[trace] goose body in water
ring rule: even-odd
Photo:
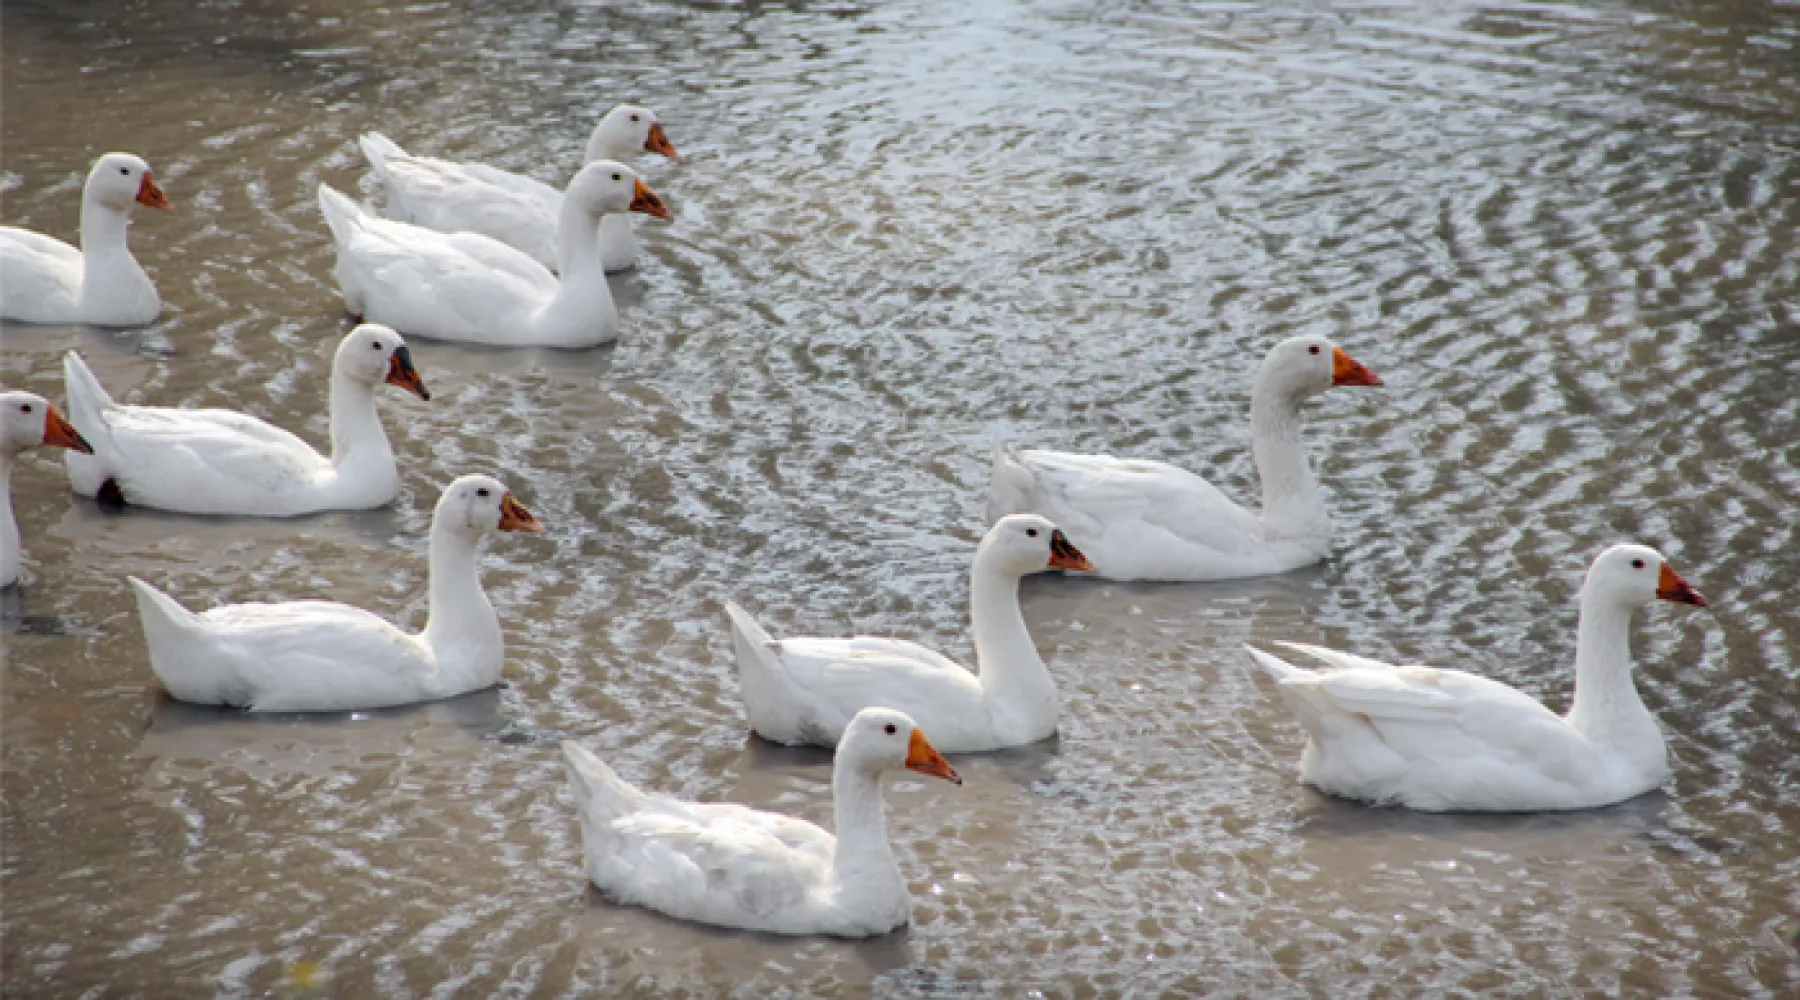
[[[1037,512],[1055,521],[1096,564],[1099,574],[1113,580],[1203,581],[1248,577],[1284,572],[1321,561],[1330,550],[1331,522],[1302,440],[1301,407],[1309,398],[1335,386],[1380,386],[1379,377],[1322,337],[1296,337],[1275,344],[1261,364],[1252,391],[1252,451],[1264,490],[1261,513],[1245,510],[1200,476],[1164,462],[1002,447],[997,450],[987,509],[989,520],[1024,511]]]
[[[1246,647],[1254,660],[1276,680],[1279,691],[1308,734],[1300,767],[1303,780],[1328,793],[1381,805],[1400,805],[1423,811],[1536,811],[1582,809],[1615,803],[1658,787],[1670,775],[1664,739],[1657,722],[1643,704],[1631,679],[1629,628],[1633,610],[1654,599],[1707,607],[1706,601],[1653,548],[1618,544],[1595,559],[1583,586],[1576,649],[1574,699],[1568,714],[1558,716],[1530,696],[1505,684],[1459,670],[1395,665],[1319,647],[1287,643],[1280,645],[1328,665],[1322,672],[1301,668],[1262,650]]]
[[[960,783],[961,779],[905,712],[871,707],[856,714],[836,751],[833,772],[835,834],[803,820],[728,803],[695,803],[647,793],[626,782],[588,750],[572,742],[562,743],[583,835],[585,872],[595,885],[619,902],[642,905],[677,918],[729,927],[793,935],[872,936],[904,925],[910,920],[910,894],[891,850],[880,783],[882,773],[903,769]]]
[[[359,145],[386,192],[386,214],[390,218],[446,233],[466,232],[483,234],[521,251],[548,269],[562,270],[558,221],[565,192],[529,177],[477,163],[464,163],[411,154],[377,131],[359,138]],[[605,160],[627,161],[642,151],[655,152],[676,161],[680,159],[653,111],[645,107],[621,104],[613,109],[597,124],[588,141],[583,163]],[[641,249],[628,215],[608,215],[601,221],[599,244],[604,270],[615,273],[634,266]]]
[[[160,313],[162,304],[157,289],[129,249],[126,236],[134,206],[141,205],[167,212],[174,208],[154,180],[149,164],[134,154],[115,152],[103,155],[93,164],[82,193],[79,249],[53,237],[14,227],[0,227],[0,318],[36,323],[83,323],[104,326],[131,326],[151,323]]]
[[[446,487],[434,511],[429,548],[429,615],[423,633],[409,634],[366,610],[330,601],[230,604],[196,614],[137,577],[130,577],[154,672],[175,699],[192,703],[236,706],[255,711],[343,711],[380,708],[445,698],[491,686],[499,681],[505,657],[500,621],[482,588],[478,569],[479,541],[495,531],[544,532],[538,521],[493,477],[468,474]]]

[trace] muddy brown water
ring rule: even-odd
[[[323,441],[325,378],[344,321],[314,185],[358,189],[357,133],[377,127],[410,148],[566,178],[594,121],[623,98],[657,108],[686,162],[639,164],[677,215],[643,225],[644,265],[613,280],[625,326],[617,346],[579,353],[413,344],[434,400],[382,396],[405,487],[390,509],[271,522],[110,512],[70,496],[56,456],[28,455],[14,477],[30,582],[4,595],[4,993],[19,996],[925,995],[1792,996],[1800,991],[1800,669],[1793,654],[1800,486],[1800,7],[1787,3],[1115,3],[669,4],[308,2],[5,3],[3,220],[72,238],[86,165],[109,148],[146,155],[180,213],[140,213],[131,238],[168,304],[147,330],[6,327],[0,380],[61,399],[59,355],[75,347],[121,399],[243,408]],[[1334,559],[1314,570],[1241,583],[1149,587],[1044,577],[1024,587],[1026,613],[1064,696],[1058,740],[956,762],[968,785],[889,779],[890,827],[916,901],[911,929],[872,941],[794,940],[697,928],[606,902],[586,886],[556,741],[578,737],[646,787],[829,819],[828,756],[748,740],[719,604],[738,599],[780,632],[900,634],[967,657],[965,575],[996,440],[1177,460],[1252,502],[1247,384],[1267,344],[1298,332],[1333,336],[1388,386],[1326,394],[1309,409],[1309,437],[1339,530]],[[1424,816],[1333,802],[1297,784],[1300,731],[1238,648],[1245,639],[1288,638],[1481,672],[1566,707],[1580,575],[1602,547],[1628,537],[1659,546],[1714,608],[1652,607],[1633,630],[1639,689],[1669,733],[1676,775],[1664,790],[1613,808],[1562,816]],[[261,718],[172,704],[157,693],[123,576],[141,574],[192,604],[327,596],[421,623],[426,519],[442,483],[470,470],[496,470],[550,529],[488,543],[485,580],[508,632],[506,686],[440,704],[350,716]]]

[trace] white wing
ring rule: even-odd
[[[1394,666],[1317,647],[1285,644],[1334,665],[1337,669],[1320,672],[1302,671],[1280,682],[1323,700],[1344,717],[1364,720],[1390,749],[1409,760],[1443,766],[1457,759],[1476,760],[1485,768],[1501,768],[1567,782],[1579,781],[1578,767],[1592,756],[1583,738],[1563,720],[1528,695],[1500,682],[1457,670],[1417,665]]]
[[[241,604],[217,608],[195,616],[208,655],[191,664],[188,669],[212,671],[218,688],[242,694],[229,702],[262,711],[305,710],[345,710],[415,702],[437,667],[420,643],[385,620],[361,609],[331,602],[303,601],[278,604]]]
[[[529,178],[479,164],[463,164],[422,157],[390,158],[386,171],[391,217],[443,232],[467,232],[483,234],[522,251],[547,268],[555,265],[557,217],[563,196],[554,189]]]
[[[74,321],[79,302],[83,268],[81,251],[63,241],[27,230],[11,227],[0,227],[0,316],[31,322],[67,322]]]
[[[877,706],[901,710],[920,720],[940,746],[959,746],[966,733],[990,733],[992,726],[978,678],[964,666],[920,645],[902,640],[876,637],[833,638],[798,637],[776,641],[772,651],[792,697],[806,709],[804,717],[823,734],[840,734],[853,716],[866,707]]]
[[[110,433],[100,438],[106,451],[95,458],[106,473],[114,477],[128,502],[196,513],[238,513],[266,508],[270,499],[313,485],[333,471],[329,460],[291,433],[245,414],[224,410],[187,410],[153,407],[113,406],[103,412]]]
[[[1057,523],[1092,561],[1101,576],[1123,579],[1219,579],[1263,574],[1293,568],[1294,563],[1272,546],[1258,517],[1240,507],[1199,476],[1163,462],[1041,451],[1007,452],[1003,449],[997,457],[988,510],[990,520],[1013,512],[1036,511]]]
[[[718,820],[700,824],[671,812],[649,811],[611,823],[617,851],[619,877],[602,886],[624,900],[646,903],[678,915],[740,925],[803,904],[812,890],[825,884],[830,864],[811,852],[797,851],[757,826]]]
[[[467,233],[446,233],[372,216],[348,198],[322,184],[318,187],[321,209],[334,234],[338,256],[336,273],[347,304],[370,320],[385,323],[407,333],[456,340],[489,340],[529,324],[530,317],[554,296],[559,286],[554,275],[527,255],[488,237]]]
[[[811,892],[827,883],[836,839],[811,823],[734,804],[698,804],[645,793],[619,777],[611,768],[578,745],[563,744],[580,815],[588,873],[596,884],[622,901],[645,904],[676,916],[738,926],[768,926],[770,915],[802,905]]]

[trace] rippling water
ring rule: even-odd
[[[4,221],[73,238],[81,178],[97,152],[126,148],[150,158],[180,214],[140,213],[132,240],[168,305],[147,331],[8,327],[0,379],[61,399],[59,354],[77,347],[121,399],[244,408],[322,441],[329,355],[345,327],[315,183],[356,189],[358,132],[377,127],[413,150],[488,161],[560,183],[600,114],[624,98],[657,108],[686,162],[640,164],[677,216],[642,226],[648,259],[614,283],[626,327],[617,347],[577,354],[413,344],[434,400],[381,399],[406,486],[392,509],[271,523],[108,512],[68,495],[57,456],[26,457],[13,485],[33,581],[5,595],[4,991],[19,996],[654,994],[1112,995],[1121,993],[1790,996],[1800,987],[1800,668],[1795,661],[1800,428],[1800,6],[1783,3],[1184,3],[600,4],[10,0],[5,5]],[[911,929],[872,942],[796,941],[696,928],[606,903],[586,887],[556,739],[577,736],[649,787],[829,818],[828,756],[748,741],[719,603],[737,598],[782,632],[891,632],[967,656],[965,583],[993,443],[1002,440],[1178,460],[1252,500],[1247,384],[1267,344],[1298,332],[1329,334],[1386,378],[1386,390],[1328,394],[1309,409],[1311,441],[1340,531],[1335,559],[1316,570],[1235,584],[1152,586],[1032,579],[1025,608],[1066,702],[1058,741],[957,762],[969,785],[890,781],[891,830],[917,902]],[[1657,545],[1714,602],[1713,614],[1660,605],[1634,633],[1639,688],[1670,734],[1676,776],[1665,792],[1578,816],[1434,817],[1335,803],[1297,784],[1301,732],[1237,648],[1245,638],[1289,638],[1479,671],[1566,707],[1580,574],[1600,548],[1627,537]],[[426,518],[442,483],[473,469],[498,470],[550,531],[490,542],[485,581],[508,627],[507,686],[443,704],[343,718],[257,718],[174,705],[157,693],[123,575],[143,574],[191,603],[330,596],[422,623]]]

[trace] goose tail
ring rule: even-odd
[[[1036,511],[1039,505],[1039,485],[1036,477],[1013,447],[1003,442],[996,444],[993,453],[993,467],[986,510],[986,518],[989,525],[1008,515]]]
[[[361,150],[377,177],[386,179],[388,164],[391,159],[402,158],[408,155],[405,150],[379,132],[369,132],[359,136],[358,143]]]
[[[644,801],[644,793],[626,781],[593,753],[573,741],[563,741],[560,745],[564,755],[571,788],[575,796],[580,812],[585,816],[595,812],[610,816],[622,815],[635,811]]]
[[[318,198],[322,214],[338,243],[342,244],[348,241],[366,213],[354,200],[321,182],[318,189]]]
[[[76,351],[72,350],[64,354],[63,369],[70,420],[94,449],[95,456],[110,452],[111,439],[110,428],[105,419],[105,412],[115,405],[109,394]],[[92,462],[91,457],[71,451],[70,454]]]
[[[1269,653],[1245,644],[1244,649],[1249,653],[1253,661],[1274,679],[1278,682],[1310,677],[1314,672],[1293,665]]]
[[[734,647],[741,673],[756,670],[774,670],[777,665],[774,654],[779,643],[740,606],[732,602],[727,602],[724,608],[730,620]]]
[[[171,597],[135,576],[128,576],[128,580],[136,594],[140,620],[150,654],[152,668],[167,689],[182,700],[216,704],[220,699],[201,694],[193,678],[182,672],[185,668],[191,670],[196,657],[189,655],[201,627],[196,615]]]

